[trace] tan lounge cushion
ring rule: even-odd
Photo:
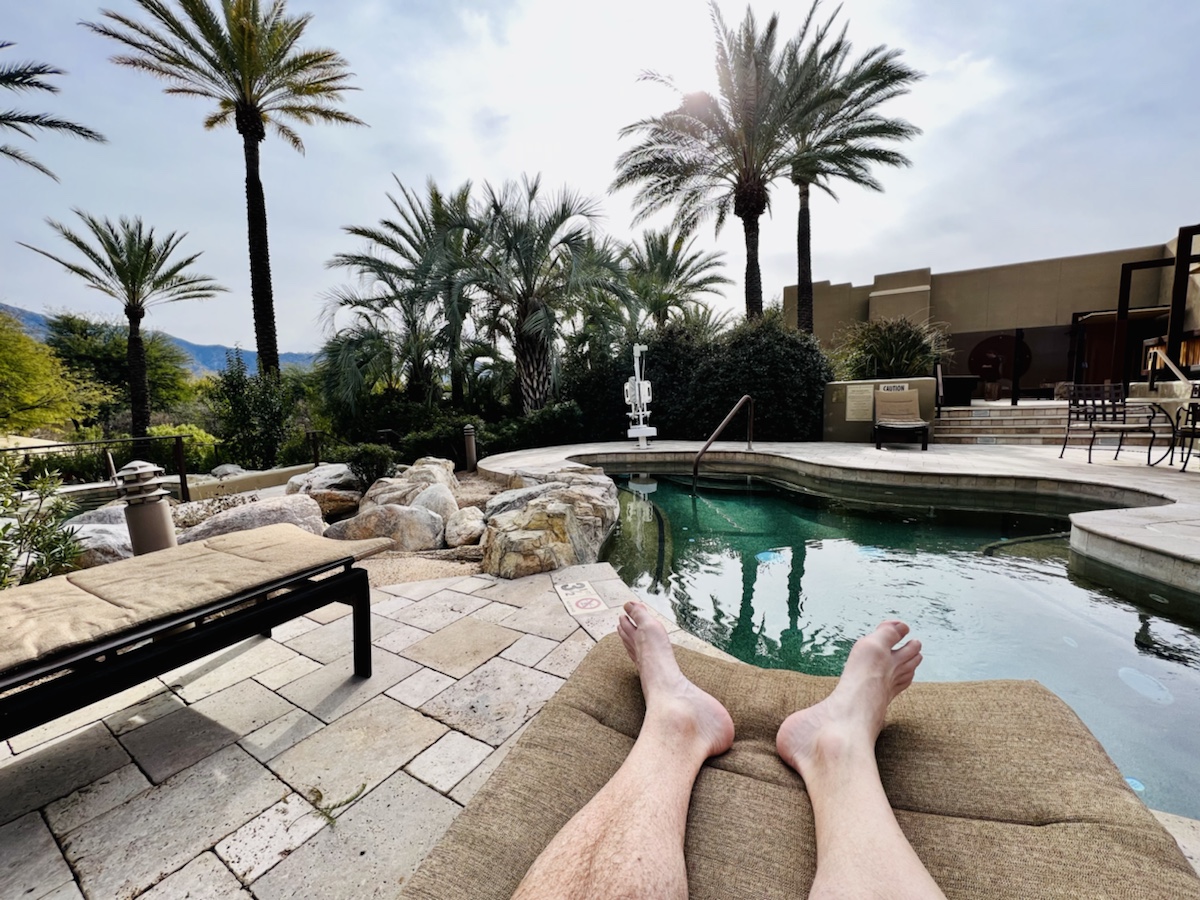
[[[949,898],[1133,898],[1153,900],[1200,898],[1200,884],[1172,839],[1130,790],[1092,735],[1065,704],[1036,682],[917,684],[894,703],[876,751],[884,784],[902,829]],[[640,726],[645,707],[635,673],[616,635],[602,641],[544,710],[401,891],[404,900],[498,900],[509,898],[531,863],[567,820],[588,801],[620,766]],[[693,792],[685,849],[692,900],[753,900],[806,897],[816,869],[812,811],[801,779],[774,754],[775,732],[786,713],[821,700],[832,688],[834,680],[728,663],[678,648],[677,655],[686,674],[728,706],[738,734],[732,750],[704,766]]]
[[[391,547],[391,540],[340,541],[319,537],[288,523],[228,534],[11,589],[0,592],[0,673],[44,657],[49,654],[80,646],[235,594],[309,568],[349,557],[360,559]]]

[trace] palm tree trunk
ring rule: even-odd
[[[521,391],[523,410],[525,415],[544,407],[549,397],[551,384],[550,358],[548,345],[542,336],[528,334],[519,329],[514,344],[514,352]]]
[[[250,264],[252,303],[260,372],[278,372],[280,368],[270,270],[267,219],[264,193],[259,174],[259,144],[262,127],[253,128],[253,122],[244,132],[239,121],[239,129],[242,133],[246,172],[245,184],[248,220],[248,237]]]
[[[150,410],[147,369],[144,344],[140,331],[140,323],[145,314],[141,307],[126,307],[129,329],[127,344],[127,363],[129,374],[132,425],[131,429],[133,438],[145,438],[150,424]],[[135,455],[144,456],[148,448],[148,442],[140,441],[134,444]]]
[[[809,200],[809,184],[801,181],[798,185],[799,203],[797,235],[798,276],[797,287],[797,326],[799,330],[810,334],[814,332],[813,309],[813,294],[811,252],[811,230]]]
[[[759,262],[759,215],[747,214],[742,219],[744,232],[746,253],[745,294],[746,316],[747,320],[761,318],[763,309],[761,272]]]

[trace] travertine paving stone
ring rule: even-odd
[[[85,728],[9,758],[0,765],[0,824],[10,821],[71,793],[130,763],[130,757],[102,723],[97,722]]]
[[[229,647],[163,675],[162,680],[189,703],[193,704],[202,699],[294,657],[296,652],[273,640],[257,637]]]
[[[125,747],[156,784],[253,731],[293,710],[293,706],[277,694],[249,678],[198,702],[126,734],[121,739]]]
[[[40,900],[85,900],[76,883],[71,881],[43,896]]]
[[[344,617],[309,632],[289,641],[287,646],[321,663],[329,663],[352,651],[353,647],[352,631],[353,625],[353,617]],[[373,613],[369,616],[372,640],[378,639],[397,627],[395,621]]]
[[[461,678],[517,641],[522,635],[518,632],[466,616],[401,651],[401,655],[455,678]]]
[[[523,634],[521,638],[500,654],[502,658],[528,666],[533,666],[558,646],[557,642],[530,634]]]
[[[291,900],[295,898],[319,896],[322,900],[394,900],[402,884],[447,829],[461,807],[403,772],[397,772],[342,816],[335,827],[323,829],[254,883],[252,888],[258,900]]]
[[[507,627],[556,641],[563,640],[576,630],[579,626],[575,618],[568,614],[558,596],[552,592],[546,597],[527,607],[518,610],[503,620],[502,624]]]
[[[581,581],[593,582],[618,578],[617,573],[609,563],[594,563],[568,567],[550,572],[549,575],[553,583],[558,584]]]
[[[254,676],[255,680],[269,689],[276,690],[286,684],[319,669],[321,664],[309,657],[297,654],[293,659],[271,668]]]
[[[0,897],[15,900],[26,898],[41,898],[66,884],[73,883],[73,876],[54,839],[39,814],[31,812],[0,828]]]
[[[292,793],[216,845],[215,852],[243,882],[249,883],[258,878],[328,824],[325,819],[309,803],[296,793]]]
[[[455,679],[431,669],[424,668],[405,679],[384,693],[412,708],[416,709],[443,690],[455,683]]]
[[[456,785],[450,793],[452,799],[465,806],[473,797],[506,757],[528,727],[528,723],[515,732],[498,748],[479,765],[466,777]]]
[[[133,896],[179,868],[289,793],[288,788],[239,747],[231,745],[70,833],[62,846],[89,897],[122,900]]]
[[[451,687],[436,696],[421,707],[422,711],[479,740],[498,746],[538,711],[562,684],[562,679],[503,659],[494,658]]]
[[[398,654],[409,646],[429,636],[431,633],[407,624],[397,623],[398,628],[372,642],[377,646],[390,652]]]
[[[53,832],[60,837],[100,815],[116,807],[150,787],[150,782],[136,765],[130,764],[115,771],[46,807],[45,815]]]
[[[141,895],[142,900],[253,900],[250,894],[211,851],[199,856],[179,871],[170,875],[149,891]]]
[[[20,754],[31,748],[74,731],[142,701],[164,690],[165,686],[159,679],[152,679],[144,683],[125,690],[26,732],[10,738],[9,743],[14,754]]]
[[[296,637],[320,627],[318,623],[311,619],[302,616],[283,623],[273,628],[271,636],[276,642],[284,643]]]
[[[362,790],[369,791],[407,763],[446,732],[445,726],[387,697],[377,697],[273,759],[268,766],[299,793],[319,807],[328,807],[346,800]],[[349,807],[344,806],[332,811],[335,816],[344,814]]]
[[[352,613],[352,608],[350,605],[338,602],[334,602],[310,612],[306,614],[306,617],[321,624],[328,624]]]
[[[412,600],[422,600],[440,591],[452,588],[459,583],[467,579],[462,576],[453,576],[445,578],[389,586],[382,589],[390,593]]]
[[[495,601],[491,601],[485,606],[471,613],[470,616],[476,619],[494,624],[500,624],[502,620],[513,614],[519,607],[511,606],[507,604]]]
[[[596,642],[581,627],[534,667],[564,679],[569,677]]]
[[[492,586],[500,580],[496,577],[484,574],[470,576],[454,584],[453,589],[458,592],[463,593],[474,593],[478,590]]]
[[[1160,822],[1172,834],[1184,855],[1195,870],[1200,874],[1200,821],[1160,811],[1153,811]]]
[[[352,653],[326,665],[321,669],[284,686],[279,693],[293,703],[305,709],[326,723],[332,722],[376,696],[420,669],[418,664],[374,647],[372,653],[373,675],[369,678],[360,678],[353,673]]]
[[[0,741],[0,763],[12,756],[12,751],[7,741]]]
[[[730,662],[742,662],[731,655],[715,647],[683,630],[679,629],[668,634],[669,638],[673,644]]]
[[[615,608],[623,607],[626,602],[639,599],[626,584],[618,578],[591,581],[591,584],[596,593],[603,599],[607,606]]]
[[[164,690],[143,701],[104,718],[104,722],[117,737],[184,707],[184,702],[171,690]]]
[[[396,613],[412,605],[415,601],[406,597],[387,594],[388,598],[372,605],[372,612],[378,615],[382,615],[390,618],[394,618]]]
[[[499,580],[490,586],[473,591],[474,595],[518,607],[525,607],[557,595],[553,589],[553,584],[548,574],[539,574],[512,581]]]
[[[442,590],[418,601],[394,614],[396,620],[430,632],[437,631],[487,604],[489,600],[448,590]]]
[[[575,617],[578,622],[594,640],[598,641],[609,634],[616,631],[620,616],[624,614],[620,608],[609,608],[598,612],[588,613]]]
[[[325,724],[302,709],[294,709],[242,738],[238,743],[260,762],[268,761],[321,729]]]
[[[449,731],[435,743],[420,754],[405,767],[405,771],[427,784],[444,793],[450,792],[455,785],[469,774],[493,752],[493,748],[487,744],[473,739],[456,731]]]

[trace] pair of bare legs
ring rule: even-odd
[[[587,898],[687,898],[687,884],[683,848],[688,807],[695,778],[706,758],[727,751],[735,733],[730,715],[718,701],[687,680],[678,667],[664,628],[642,603],[628,603],[618,631],[638,670],[647,706],[643,727],[626,761],[599,793],[569,821],[533,864],[514,895],[514,900],[572,900]],[[781,725],[777,738],[777,751],[803,778],[813,807],[817,844],[817,870],[810,898],[935,898],[944,897],[900,830],[880,782],[874,751],[889,702],[910,685],[921,658],[918,640],[896,647],[909,631],[904,623],[889,620],[855,644],[833,694],[813,707],[793,713]]]

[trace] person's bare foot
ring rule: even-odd
[[[662,736],[678,747],[680,741],[685,741],[707,757],[723,753],[731,746],[734,734],[733,721],[721,703],[688,680],[680,671],[664,626],[645,605],[637,601],[630,601],[624,605],[625,615],[620,617],[618,631],[628,653],[638,670],[647,708],[643,731],[661,731]]]
[[[881,623],[874,632],[858,640],[852,649],[841,677],[833,692],[820,703],[792,714],[782,724],[777,735],[777,749],[782,759],[806,778],[815,767],[837,762],[852,754],[866,752],[873,754],[875,742],[883,726],[889,703],[912,683],[915,670],[921,661],[920,642],[914,639],[893,650],[910,630],[905,623],[892,620]]]

